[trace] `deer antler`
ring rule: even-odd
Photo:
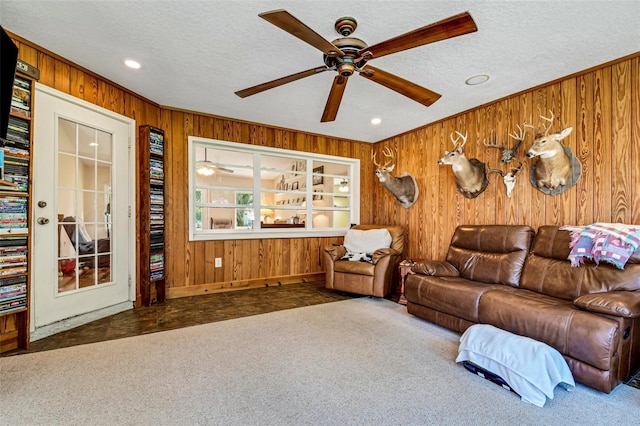
[[[538,116],[544,121],[548,122],[548,126],[543,126],[544,131],[540,132],[536,126],[529,124],[524,123],[523,126],[531,128],[534,130],[535,134],[534,138],[536,139],[542,136],[547,136],[552,125],[554,120],[554,115],[552,110],[548,110],[551,114],[551,116],[550,117],[546,117],[542,115]]]
[[[548,110],[551,114],[552,115],[548,118],[544,116],[540,115],[540,118],[543,120],[548,122],[549,123],[548,126],[544,127],[544,135],[547,136],[550,129],[553,123],[554,119],[554,115],[552,110]]]
[[[524,141],[526,133],[526,129],[524,127],[526,127],[526,123],[523,123],[523,128],[519,125],[517,125],[517,128],[519,133],[517,135],[515,131],[513,133],[509,133],[510,137],[517,141],[517,143],[514,147],[513,150],[517,149],[518,146]]]
[[[516,167],[511,169],[511,172],[510,172],[514,178],[518,175],[519,175],[522,170],[523,166],[523,162],[517,159],[515,160],[520,164]]]
[[[395,157],[395,156],[389,147],[385,147],[383,150],[383,155],[384,153],[385,157],[390,157],[390,161],[393,161]]]
[[[377,168],[386,168],[392,163],[394,159],[394,155],[390,148],[386,146],[383,150],[383,155],[386,157],[390,157],[390,160],[389,160],[383,165],[378,164],[375,159],[376,157],[376,152],[372,152],[372,161]]]
[[[468,133],[468,132],[463,135],[460,132],[456,131],[454,132],[457,136],[454,140],[453,133],[450,134],[451,141],[452,141],[454,146],[454,150],[460,149],[461,151],[467,141]],[[464,140],[463,141],[462,145],[458,146],[460,139]]]
[[[504,177],[504,172],[502,170],[498,169],[489,168],[486,174],[487,174],[488,177],[491,173],[497,173]]]
[[[506,146],[498,145],[497,141],[498,142],[497,138],[495,135],[495,131],[492,130],[491,134],[491,138],[493,141],[494,139],[496,143],[487,143],[487,139],[486,138],[483,142],[484,145],[488,147],[492,147],[504,150]]]

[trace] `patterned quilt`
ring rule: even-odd
[[[584,263],[584,259],[592,259],[595,263],[606,262],[616,266],[621,270],[631,256],[640,246],[640,225],[631,225],[616,223],[595,223],[587,226],[564,226],[559,229],[571,231],[572,240],[570,244],[571,250],[568,258],[571,262],[571,266],[576,267]]]

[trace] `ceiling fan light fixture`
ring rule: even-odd
[[[465,84],[472,86],[482,84],[486,82],[491,78],[488,74],[478,74],[468,78],[465,80]]]
[[[204,176],[210,176],[214,174],[215,172],[215,170],[213,168],[209,167],[206,165],[202,165],[198,166],[196,171],[199,175]]]
[[[344,193],[349,192],[349,184],[347,180],[345,179],[340,182],[340,185],[338,189],[339,192],[343,192]]]
[[[345,63],[340,64],[337,69],[340,75],[344,77],[348,77],[352,75],[355,71],[355,65],[352,63],[345,62]]]

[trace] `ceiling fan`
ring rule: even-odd
[[[234,173],[234,170],[226,168],[216,165],[207,159],[207,150],[206,147],[204,151],[205,155],[205,159],[202,161],[196,161],[196,172],[203,176],[210,176],[219,171],[229,173]]]
[[[342,36],[331,43],[285,10],[276,10],[258,14],[264,19],[323,52],[324,65],[300,72],[235,92],[235,94],[242,98],[326,71],[333,70],[338,72],[334,79],[322,117],[320,122],[329,122],[335,120],[348,79],[354,72],[428,107],[439,99],[441,95],[390,73],[366,64],[370,60],[401,51],[477,31],[476,24],[468,12],[462,13],[370,46],[361,40],[350,36],[356,30],[357,22],[353,17],[341,17],[335,23],[335,29]]]

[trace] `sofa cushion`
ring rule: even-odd
[[[408,301],[476,323],[478,322],[478,304],[482,295],[487,291],[499,287],[499,285],[474,282],[458,277],[438,277],[419,275],[409,275],[406,280],[405,287],[405,296]]]
[[[470,280],[493,284],[508,285],[518,287],[521,273],[534,233],[533,229],[527,226],[511,225],[464,225],[456,228],[447,255],[446,260],[458,269],[461,277]]]
[[[334,270],[336,273],[340,272],[354,274],[370,276],[374,276],[375,269],[375,265],[363,261],[359,261],[339,260],[334,263]]]
[[[531,254],[524,265],[520,287],[537,292],[571,301],[580,296],[587,294],[614,291],[629,291],[640,290],[640,257],[637,252],[630,258],[624,270],[620,270],[611,265],[603,264],[598,265],[588,261],[578,267],[571,267],[569,259],[571,235],[569,231],[559,230],[558,226],[541,226],[536,235],[531,248]]]
[[[522,289],[507,291],[503,288],[496,288],[484,293],[480,301],[478,312],[479,322],[493,325],[519,335],[526,336],[545,343],[559,350],[562,354],[579,360],[602,370],[611,370],[613,360],[617,359],[616,352],[619,343],[620,335],[618,323],[610,318],[580,310],[569,301],[548,296]]]

